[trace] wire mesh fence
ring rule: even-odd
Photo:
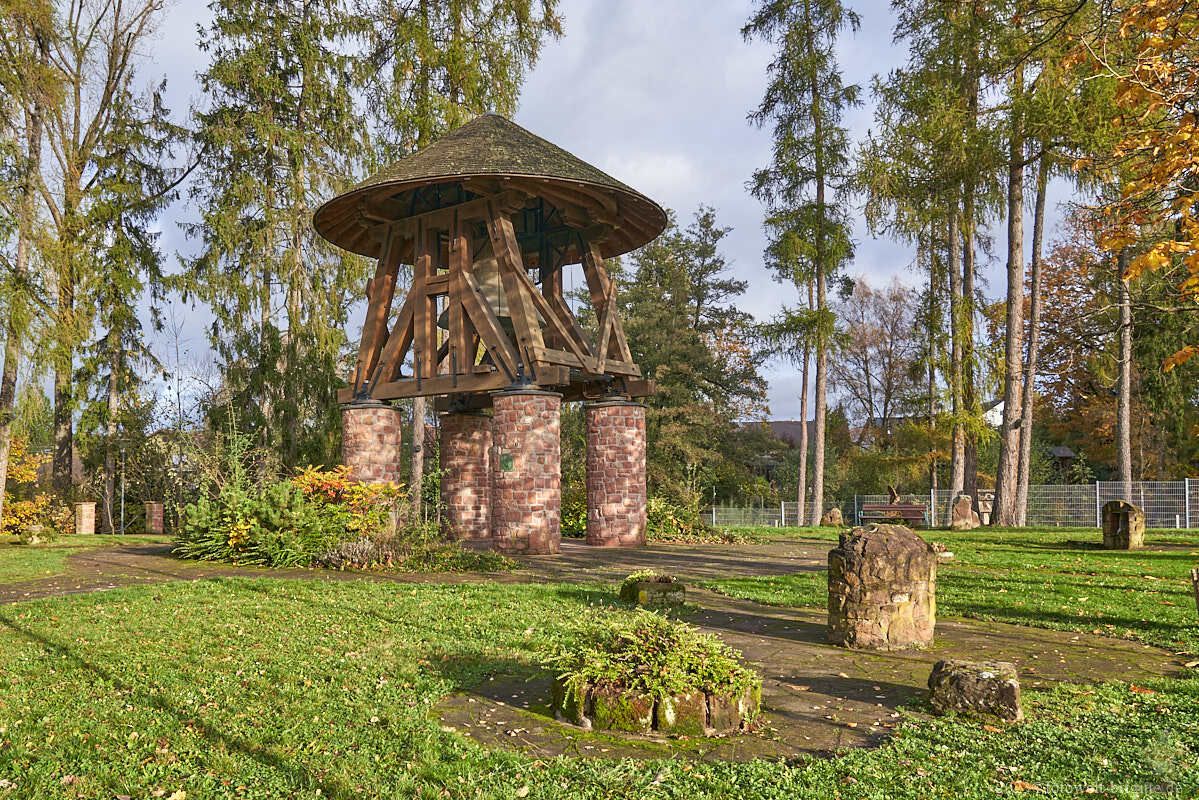
[[[1145,511],[1147,527],[1160,528],[1184,528],[1199,527],[1199,479],[1190,478],[1176,481],[1135,481],[1128,484],[1113,481],[1068,485],[1029,485],[1026,525],[1040,527],[1097,527],[1101,525],[1103,504],[1111,500],[1128,500]],[[810,499],[805,505],[804,519],[800,520],[799,505],[796,501],[750,506],[714,506],[704,511],[705,521],[715,526],[790,526],[811,524],[813,504]],[[928,510],[926,521],[931,527],[948,525],[954,495],[949,489],[904,497],[923,502]],[[838,506],[846,523],[859,524],[864,505],[889,503],[888,494],[857,495],[826,504],[825,510]]]

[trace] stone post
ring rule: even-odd
[[[342,461],[349,469],[351,479],[368,483],[401,482],[401,453],[402,427],[399,409],[380,402],[370,401],[342,405],[343,434],[342,439]]]
[[[164,531],[164,506],[163,502],[149,501],[144,502],[145,528],[146,532],[150,534],[162,534]]]
[[[481,413],[467,413],[451,412],[442,415],[440,428],[441,496],[444,509],[444,520],[451,538],[479,542],[491,540],[491,467],[490,463],[492,442],[491,418]]]
[[[589,545],[630,547],[645,545],[647,491],[646,482],[646,442],[645,405],[621,398],[585,404],[587,453],[586,460],[587,520],[586,541]]]
[[[96,506],[95,502],[86,501],[74,503],[75,517],[75,533],[81,535],[91,535],[95,533]]]
[[[937,556],[932,547],[904,526],[879,524],[841,533],[839,545],[828,553],[828,636],[830,642],[853,648],[892,650],[923,647],[932,644],[935,627],[935,588]]]
[[[496,548],[505,553],[545,554],[558,553],[560,543],[560,394],[532,389],[514,389],[493,394],[491,473],[492,477],[491,518],[492,535]]]

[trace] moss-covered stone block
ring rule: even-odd
[[[656,607],[675,605],[683,603],[685,599],[685,585],[676,581],[669,582],[652,580],[645,581],[629,581],[622,584],[620,596],[622,601],[649,607]]]
[[[707,695],[708,715],[708,724],[715,733],[738,731],[756,718],[760,710],[760,687],[751,687],[741,691],[716,692]]]
[[[593,726],[601,730],[614,730],[638,733],[646,733],[652,730],[654,701],[651,696],[632,692],[618,687],[593,687],[590,694]]]
[[[553,687],[552,708],[557,719],[575,724],[589,729],[592,724],[590,719],[587,715],[587,687],[575,681],[556,678]]]
[[[702,736],[706,734],[707,722],[707,706],[706,697],[703,692],[695,691],[666,697],[658,701],[654,708],[654,727],[659,732],[677,736]]]

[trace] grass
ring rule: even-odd
[[[668,760],[641,762],[563,757],[538,761],[512,752],[486,750],[439,724],[434,707],[441,698],[498,672],[529,670],[570,635],[570,623],[611,593],[562,584],[393,585],[384,583],[232,578],[131,588],[0,606],[0,798],[369,798],[846,798],[1076,797],[1091,790],[1096,797],[1192,797],[1199,793],[1199,680],[1146,682],[1153,695],[1117,684],[1028,693],[1029,722],[1000,730],[949,717],[925,721],[910,718],[885,747],[800,762],[702,763]]]
[[[71,535],[53,541],[36,545],[21,545],[15,536],[0,537],[0,583],[10,583],[60,575],[67,571],[67,560],[70,555],[86,549],[168,542],[169,537],[144,535]]]
[[[943,531],[922,532],[925,538],[945,544],[955,555],[955,560],[938,568],[937,602],[938,613],[1062,630],[1092,632],[1132,639],[1176,651],[1199,654],[1199,619],[1190,580],[1190,569],[1199,565],[1199,531],[1149,530],[1146,541],[1150,547],[1167,546],[1162,550],[1108,551],[1100,549],[1098,529],[1031,531],[1024,529],[989,529],[958,533]],[[741,578],[709,582],[709,587],[729,595],[780,606],[821,607],[828,601],[825,572],[805,572],[786,576]],[[837,540],[834,532],[797,529],[782,534],[829,542]]]

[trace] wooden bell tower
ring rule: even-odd
[[[489,392],[520,386],[553,390],[569,401],[615,395],[638,397],[653,392],[632,358],[622,325],[613,284],[603,260],[633,250],[657,236],[667,224],[664,211],[643,195],[500,116],[484,115],[325,204],[316,213],[314,224],[319,234],[340,247],[379,259],[367,291],[368,309],[355,366],[339,399],[343,402],[436,396],[440,406],[461,410],[490,406]],[[589,332],[580,324],[563,294],[563,269],[580,264],[594,316]],[[407,266],[412,279],[398,304],[397,291]]]

